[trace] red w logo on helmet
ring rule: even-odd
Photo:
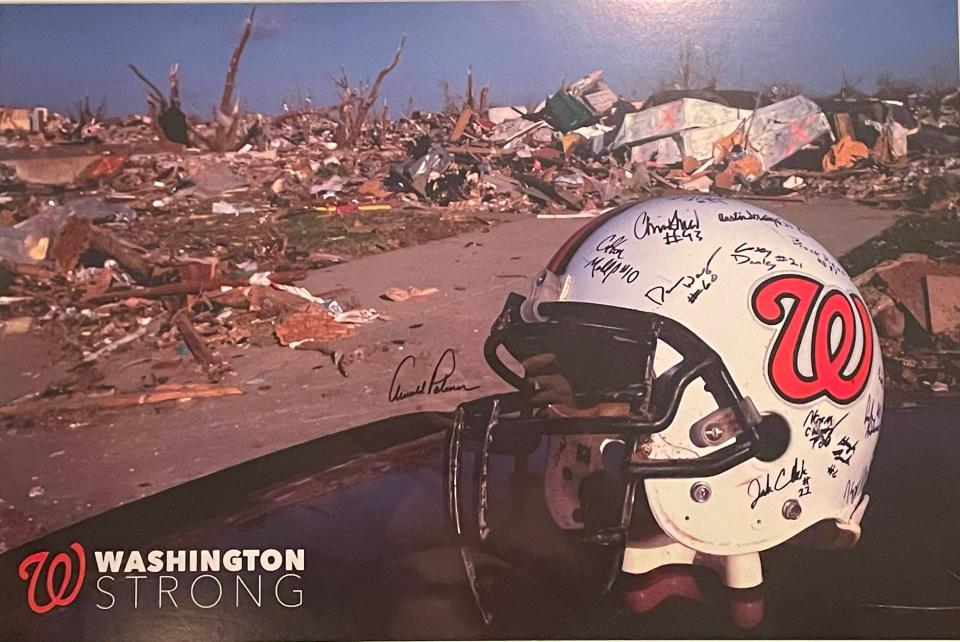
[[[753,312],[760,321],[771,326],[782,324],[768,359],[768,373],[771,384],[780,396],[793,403],[803,404],[824,396],[839,404],[849,404],[862,394],[868,382],[874,355],[873,328],[869,313],[862,299],[856,294],[846,294],[837,289],[830,289],[823,294],[824,284],[807,276],[787,274],[774,276],[760,283],[753,292],[751,304]],[[801,355],[801,344],[811,328],[809,348]],[[810,376],[800,372],[800,358],[809,364]],[[832,342],[832,330],[837,322],[840,328],[839,339]],[[862,335],[861,349],[854,354],[857,334]],[[794,303],[788,313],[784,303],[787,298]]]

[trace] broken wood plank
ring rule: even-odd
[[[198,333],[183,310],[175,315],[175,324],[184,341],[198,363],[206,367],[216,364],[217,360]]]
[[[457,143],[463,135],[466,128],[473,114],[472,108],[469,105],[464,107],[460,113],[458,118],[449,138],[449,142],[453,143]]]
[[[55,272],[39,266],[22,263],[13,262],[0,257],[0,269],[5,270],[13,274],[46,281],[51,281],[57,276]]]
[[[0,406],[0,415],[9,416],[22,415],[48,411],[56,411],[119,408],[161,403],[167,401],[181,401],[200,398],[211,398],[244,394],[242,390],[235,387],[204,384],[185,384],[181,385],[161,385],[150,391],[141,393],[124,393],[95,396],[59,398],[37,398]]]
[[[771,171],[767,175],[773,177],[789,177],[794,176],[802,178],[807,178],[831,180],[838,180],[853,176],[865,174],[877,173],[875,169],[868,168],[841,169],[833,172],[826,172],[810,170],[793,170]]]
[[[495,156],[499,156],[499,150],[477,145],[461,145],[459,146],[447,146],[446,149],[450,154],[466,154],[484,156],[494,155]]]
[[[649,175],[652,178],[657,182],[671,190],[675,190],[679,192],[684,192],[677,185],[669,181],[661,176],[655,172],[650,172]]]
[[[852,139],[856,140],[854,125],[853,120],[850,115],[846,113],[838,112],[834,116],[837,128],[838,137],[842,138],[842,137],[847,136]]]
[[[241,287],[250,285],[249,279],[237,278],[223,278],[207,281],[181,282],[142,288],[132,288],[120,290],[116,290],[84,299],[87,303],[106,303],[131,297],[149,299],[159,299],[163,297],[190,294],[199,294],[205,292],[217,290],[221,287]],[[307,276],[304,271],[270,273],[269,278],[273,283],[287,284],[302,280]]]
[[[578,211],[582,209],[583,204],[582,199],[577,198],[571,194],[555,188],[550,184],[530,174],[522,174],[517,177],[522,185],[529,189],[523,190],[529,195],[545,200],[544,197],[565,206],[569,209]]]
[[[125,242],[103,229],[92,227],[90,231],[89,240],[90,247],[103,253],[116,260],[119,265],[139,283],[148,284],[152,282],[153,274],[153,266],[142,253],[138,251]]]

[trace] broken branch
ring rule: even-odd
[[[151,97],[160,104],[161,109],[165,110],[167,106],[167,101],[163,94],[155,84],[154,84],[132,64],[128,64],[128,66],[139,79],[147,85],[151,92]]]

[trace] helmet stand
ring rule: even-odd
[[[644,540],[628,542],[624,554],[622,571],[632,574],[643,574],[663,566],[674,564],[703,566],[716,572],[727,587],[738,589],[754,588],[763,582],[760,555],[756,552],[725,556],[706,554],[690,548],[672,539],[665,534],[660,534]]]

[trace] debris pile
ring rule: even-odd
[[[135,347],[156,373],[143,403],[173,399],[162,371],[191,358],[211,382],[219,382],[230,369],[222,353],[223,346],[277,344],[298,348],[325,349],[326,343],[355,332],[358,326],[378,318],[375,310],[345,310],[331,292],[317,295],[292,284],[306,276],[306,268],[336,264],[344,259],[336,255],[316,253],[287,260],[282,246],[274,244],[269,232],[226,240],[206,236],[201,229],[176,231],[193,239],[175,251],[161,233],[163,221],[146,222],[131,205],[98,197],[79,197],[57,205],[42,204],[34,215],[12,225],[0,226],[0,341],[40,330],[63,350],[65,361],[73,362],[65,389],[34,394],[0,408],[3,414],[70,408],[119,407],[118,395],[100,398],[98,376],[89,376],[92,366],[117,367],[109,358]],[[218,391],[186,387],[178,398],[216,396]],[[56,405],[46,397],[95,391],[93,398],[61,399]],[[131,234],[142,228],[141,239]]]
[[[20,131],[4,138],[0,156],[7,187],[76,185],[97,179],[113,198],[135,200],[159,210],[174,210],[184,196],[223,197],[215,213],[234,214],[246,207],[284,207],[290,212],[337,212],[436,206],[491,211],[591,210],[665,188],[772,198],[800,198],[809,193],[842,196],[873,204],[956,211],[958,203],[958,92],[933,97],[912,95],[906,101],[825,99],[814,101],[800,95],[778,100],[759,92],[701,90],[660,92],[643,101],[626,100],[612,91],[599,70],[554,93],[536,107],[475,105],[472,97],[453,113],[414,112],[394,120],[371,113],[378,82],[365,94],[342,79],[342,102],[323,109],[307,104],[274,117],[240,113],[231,103],[234,55],[224,96],[212,124],[189,117],[174,130],[158,121],[172,110],[179,110],[177,68],[172,69],[169,99],[148,80],[152,115],[99,122],[83,146],[59,145],[78,126],[53,113],[41,132]],[[378,77],[381,81],[400,60],[403,43]],[[246,187],[252,200],[229,199]]]
[[[895,389],[914,392],[956,393],[960,384],[960,264],[955,260],[960,238],[952,242],[953,260],[935,259],[920,253],[905,253],[895,259],[883,261],[859,275],[855,280],[874,318],[885,359],[888,382]]]
[[[221,101],[208,122],[181,111],[178,65],[171,67],[166,94],[132,64],[130,69],[148,89],[149,114],[111,119],[84,100],[70,117],[40,109],[0,109],[0,334],[20,333],[39,323],[87,365],[131,343],[189,352],[214,380],[222,374],[218,345],[271,342],[292,347],[316,347],[350,334],[377,316],[375,310],[344,310],[336,292],[312,293],[292,285],[311,269],[492,224],[480,213],[535,213],[541,217],[594,216],[603,208],[667,190],[710,192],[750,199],[801,200],[811,193],[843,197],[870,204],[956,213],[960,204],[958,92],[936,92],[891,98],[772,96],[761,92],[700,90],[659,92],[640,102],[620,96],[598,70],[560,89],[535,106],[491,106],[488,86],[475,98],[470,74],[465,99],[451,100],[443,113],[414,111],[393,120],[376,106],[380,85],[401,60],[404,41],[370,87],[353,87],[342,72],[339,103],[323,108],[305,102],[274,117],[241,112],[234,96],[235,77],[255,13],[251,11],[228,67]],[[936,336],[943,320],[929,309],[922,319],[907,306],[918,326]],[[889,286],[877,288],[878,312],[891,309]],[[938,293],[951,286],[931,274],[923,286]],[[396,290],[388,300],[425,296],[431,292]],[[900,319],[891,311],[887,331],[895,335]]]
[[[125,240],[111,231],[111,226],[125,226],[137,220],[136,211],[126,204],[116,204],[93,198],[81,198],[48,208],[18,224],[0,228],[0,313],[3,335],[25,331],[37,319],[79,351],[86,365],[133,341],[149,340],[158,351],[173,344],[182,344],[215,379],[221,364],[213,346],[226,343],[243,344],[259,333],[275,334],[281,345],[319,343],[352,333],[356,325],[376,318],[375,311],[346,311],[329,295],[318,296],[290,284],[303,278],[306,271],[258,271],[257,258],[264,247],[243,247],[232,253],[230,247],[215,246],[222,251],[199,257],[183,252],[163,253],[161,244],[150,243],[151,250]],[[317,267],[342,261],[335,255],[313,255],[308,264]],[[299,324],[310,329],[293,330]]]

